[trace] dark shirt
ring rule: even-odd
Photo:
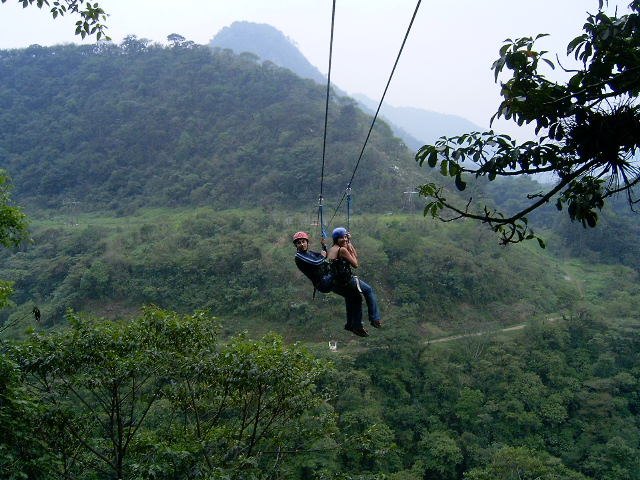
[[[298,251],[295,256],[295,263],[299,270],[308,278],[309,278],[314,285],[318,285],[324,274],[324,270],[323,265],[325,261],[325,257],[321,253],[307,250],[305,253]]]
[[[342,246],[338,251],[338,257],[329,261],[334,282],[339,285],[344,285],[351,281],[352,275],[351,265],[348,260],[339,256]]]

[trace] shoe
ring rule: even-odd
[[[374,327],[377,328],[381,328],[382,326],[382,324],[380,320],[370,320],[370,324]]]
[[[368,332],[362,327],[356,327],[351,329],[352,333],[353,333],[358,336],[362,337],[366,337],[368,336]]]

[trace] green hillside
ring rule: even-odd
[[[13,177],[17,202],[35,208],[57,208],[69,197],[83,204],[86,212],[106,209],[129,213],[142,206],[186,206],[209,205],[221,208],[244,206],[312,206],[317,202],[321,176],[326,86],[302,79],[270,62],[258,63],[253,57],[186,43],[163,47],[130,37],[120,45],[35,47],[0,52],[0,164]],[[408,151],[383,122],[378,122],[366,149],[354,188],[364,209],[378,211],[402,205],[407,185],[416,186],[417,175],[425,175],[414,166]],[[338,198],[344,193],[372,122],[349,99],[332,97],[329,110],[324,185],[327,198]]]

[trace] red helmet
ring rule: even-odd
[[[309,241],[309,237],[308,236],[305,232],[301,231],[298,232],[293,235],[293,240],[294,244],[298,239],[305,239],[308,241]]]

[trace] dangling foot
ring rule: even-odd
[[[350,330],[356,335],[362,337],[366,337],[368,336],[368,332],[362,327],[355,327]]]
[[[370,324],[374,327],[377,328],[381,328],[382,326],[382,324],[380,320],[370,320]]]

